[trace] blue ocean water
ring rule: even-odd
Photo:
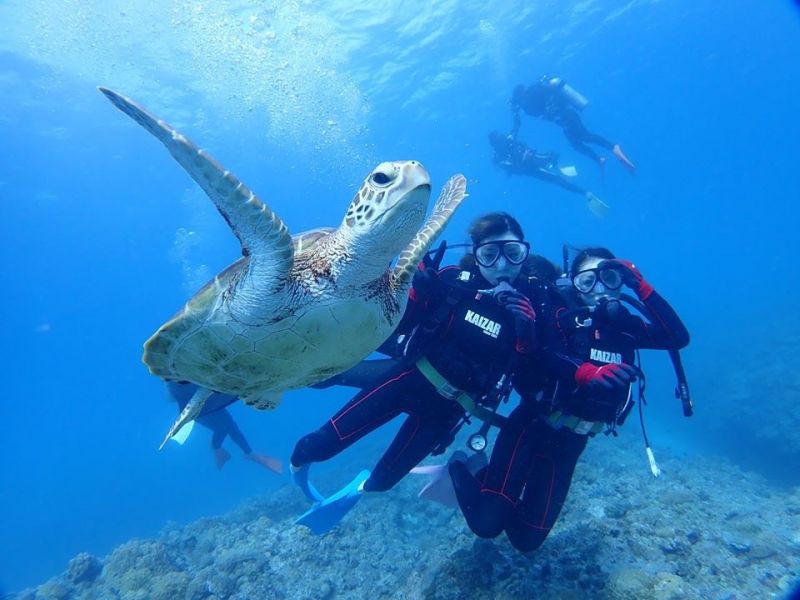
[[[102,84],[140,101],[207,149],[279,212],[293,232],[337,224],[362,178],[381,160],[416,158],[428,166],[436,188],[456,171],[467,174],[470,197],[446,232],[447,241],[462,242],[468,221],[488,210],[505,209],[518,216],[538,252],[559,261],[562,243],[605,245],[636,263],[681,313],[694,338],[684,355],[699,410],[693,421],[684,421],[672,395],[673,377],[664,356],[648,357],[651,437],[682,452],[735,452],[728,433],[713,426],[742,407],[718,397],[728,374],[773,365],[777,370],[792,350],[771,351],[780,333],[797,331],[798,201],[800,197],[798,94],[800,90],[800,13],[793,2],[691,2],[684,0],[578,0],[559,2],[377,2],[359,9],[349,2],[162,2],[0,1],[0,86],[4,103],[0,116],[0,251],[4,286],[0,418],[0,584],[13,591],[46,580],[80,550],[103,554],[122,541],[155,534],[168,520],[186,521],[225,510],[284,483],[239,460],[217,472],[203,434],[158,453],[157,446],[175,412],[162,387],[140,362],[141,344],[202,282],[239,256],[238,244],[209,202],[157,142],[113,108],[94,88]],[[508,100],[515,84],[529,83],[544,73],[558,73],[591,99],[583,117],[589,127],[622,144],[640,168],[633,177],[611,159],[602,179],[596,166],[574,152],[554,125],[526,118],[520,136],[537,148],[556,151],[578,167],[580,180],[613,207],[607,219],[594,218],[577,197],[529,178],[510,178],[492,166],[487,132],[511,128]],[[318,425],[347,399],[347,390],[291,392],[280,410],[265,415],[237,406],[232,411],[257,450],[287,458],[297,438]],[[770,475],[774,485],[798,485],[798,477],[776,445],[735,457]],[[790,412],[795,397],[778,398]]]

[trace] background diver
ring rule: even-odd
[[[212,431],[211,446],[218,469],[222,469],[231,457],[229,453],[222,445],[226,437],[230,438],[241,450],[246,458],[278,474],[282,473],[282,463],[279,459],[254,452],[241,430],[225,407],[237,401],[237,397],[216,392],[209,397],[204,405],[200,415],[185,425],[173,438],[181,444],[187,438],[195,421],[202,426]],[[186,382],[179,382],[169,381],[167,385],[168,392],[172,399],[177,402],[179,414],[183,409],[197,389],[196,385]]]
[[[589,131],[582,122],[580,112],[589,104],[587,99],[559,77],[546,75],[528,87],[519,84],[513,91],[511,102],[513,121],[512,135],[516,138],[520,128],[522,111],[529,115],[553,122],[560,126],[572,147],[596,162],[602,167],[606,159],[594,151],[588,144],[597,145],[613,153],[629,171],[634,172],[637,168],[622,150],[619,144],[612,143],[604,137]]]
[[[575,174],[574,167],[558,167],[558,155],[554,153],[540,153],[522,142],[518,141],[511,135],[505,135],[493,130],[489,135],[489,141],[493,149],[493,164],[504,170],[510,175],[527,175],[556,185],[568,191],[581,195],[586,199],[588,208],[596,215],[602,217],[607,213],[609,207],[593,193],[569,181],[564,175],[571,176]]]

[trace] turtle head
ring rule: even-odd
[[[339,230],[347,237],[352,248],[357,250],[359,261],[365,260],[383,269],[411,240],[422,225],[426,214],[431,190],[430,180],[427,170],[417,161],[382,162],[366,178],[351,203]]]

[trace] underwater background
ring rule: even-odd
[[[0,4],[0,222],[3,332],[0,344],[0,596],[36,586],[55,576],[81,551],[102,557],[130,539],[174,535],[186,523],[235,510],[227,530],[268,515],[268,532],[241,534],[269,547],[311,581],[324,569],[315,560],[380,547],[374,571],[426,569],[451,551],[467,552],[433,575],[426,590],[385,590],[386,597],[436,597],[485,567],[466,568],[472,556],[494,556],[509,569],[481,583],[482,593],[501,597],[505,583],[535,567],[525,586],[545,577],[540,563],[559,548],[603,557],[609,549],[601,518],[577,524],[583,534],[567,537],[571,521],[592,514],[588,501],[625,492],[625,501],[662,514],[682,502],[716,507],[707,514],[678,511],[678,517],[721,524],[702,556],[756,575],[749,598],[782,593],[800,570],[800,325],[798,321],[800,193],[800,11],[794,2],[668,0],[384,1],[179,2],[2,0]],[[176,413],[160,380],[149,375],[140,360],[142,342],[209,278],[239,256],[238,243],[212,205],[161,146],[96,92],[102,84],[136,100],[178,128],[240,177],[282,217],[292,232],[338,224],[364,176],[381,160],[419,159],[431,173],[434,193],[453,172],[467,175],[469,196],[443,235],[451,243],[463,243],[468,222],[486,210],[507,210],[519,218],[536,252],[560,262],[562,244],[603,245],[636,263],[685,320],[693,339],[683,354],[697,414],[685,420],[673,395],[674,374],[664,353],[645,352],[649,396],[647,423],[652,445],[669,466],[658,482],[649,476],[636,420],[630,419],[619,440],[598,436],[586,461],[597,466],[575,480],[565,516],[535,557],[516,557],[505,540],[477,545],[459,515],[419,505],[411,483],[357,510],[370,528],[346,528],[320,542],[290,523],[305,507],[287,480],[236,458],[218,472],[210,455],[207,431],[197,430],[184,446],[157,447]],[[488,131],[511,129],[510,91],[546,73],[559,74],[591,101],[583,115],[586,126],[620,143],[639,168],[633,177],[611,158],[604,173],[573,150],[553,124],[526,117],[519,137],[538,149],[554,151],[579,170],[578,180],[612,207],[602,221],[578,197],[531,178],[509,177],[492,165]],[[261,413],[236,405],[231,410],[256,450],[287,459],[295,441],[340,408],[352,390],[291,391],[276,412]],[[314,472],[333,489],[375,461],[392,432],[382,431]],[[701,592],[684,576],[683,597],[722,597],[738,588],[719,571],[708,576]],[[287,597],[359,597],[354,584]],[[622,569],[644,559],[629,548],[609,558]],[[734,540],[725,528],[746,508],[751,519]],[[620,530],[644,522],[631,510],[618,515]],[[603,580],[604,563],[575,581]],[[767,532],[761,555],[743,547]],[[412,517],[382,522],[387,506]],[[323,563],[338,573],[355,568],[345,560]],[[216,597],[248,597],[242,585]],[[639,540],[644,555],[658,543]],[[41,590],[38,597],[70,597]]]

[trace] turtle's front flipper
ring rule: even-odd
[[[415,237],[400,254],[392,276],[392,285],[395,290],[404,290],[409,285],[414,272],[419,262],[429,247],[442,231],[460,204],[467,195],[466,190],[466,178],[460,174],[456,174],[448,180],[434,206],[433,211]]]
[[[201,187],[213,202],[241,243],[243,254],[249,258],[248,270],[251,276],[239,282],[247,288],[237,295],[251,306],[257,306],[264,302],[285,284],[293,263],[293,250],[292,241],[286,226],[281,219],[234,175],[225,169],[213,158],[163,120],[159,119],[135,102],[106,88],[100,87],[100,91],[120,110],[129,116],[161,141],[175,159]],[[251,285],[255,281],[259,285]]]
[[[191,421],[200,414],[205,403],[212,394],[213,390],[201,387],[198,387],[181,412],[178,418],[174,423],[159,447],[159,450],[163,448],[166,443],[185,425]]]

